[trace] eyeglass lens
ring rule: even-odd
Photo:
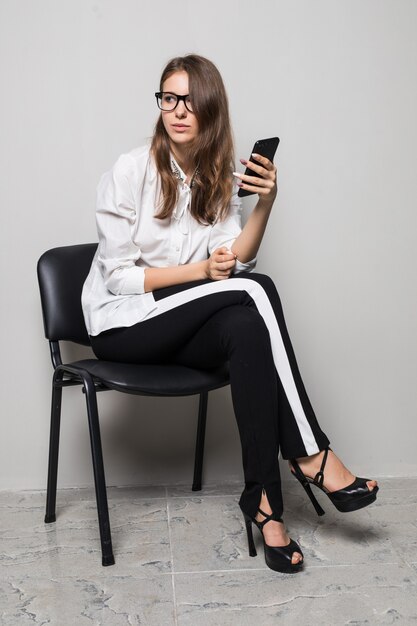
[[[157,96],[159,108],[164,111],[171,111],[176,108],[177,105],[180,99],[181,100],[185,101],[185,105],[188,110],[192,112],[192,106],[191,101],[189,96],[183,97],[179,97],[175,94],[167,92],[162,92]]]

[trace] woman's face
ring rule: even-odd
[[[186,108],[184,101],[179,101],[176,107],[173,111],[162,111],[162,120],[166,131],[174,148],[186,147],[189,144],[197,137],[199,128],[196,116]],[[162,87],[162,91],[172,93],[178,95],[189,95],[189,83],[187,71],[179,71],[174,73],[165,80]]]

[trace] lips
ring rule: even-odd
[[[184,134],[190,127],[189,125],[175,124],[176,125],[172,125],[172,130],[176,132],[178,134]]]

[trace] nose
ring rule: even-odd
[[[187,108],[186,110],[185,104],[183,100],[179,101],[175,110],[176,114],[177,117],[181,118],[186,117],[187,113]]]

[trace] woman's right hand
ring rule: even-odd
[[[229,278],[232,270],[236,263],[236,255],[224,246],[213,251],[209,258],[207,259],[206,272],[207,278],[214,280],[221,280]]]

